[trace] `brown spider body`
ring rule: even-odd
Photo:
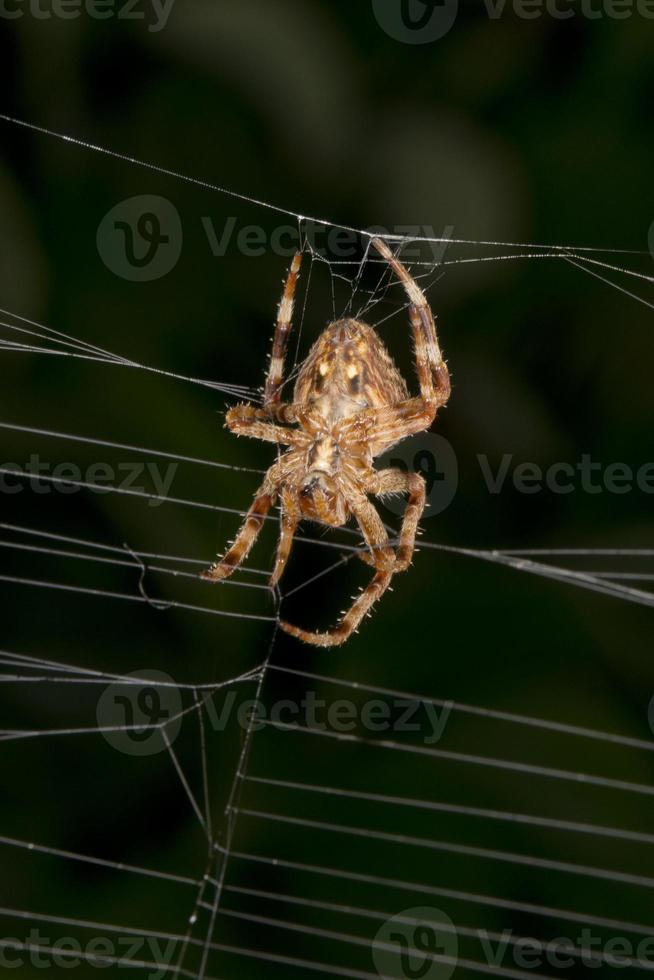
[[[298,521],[305,518],[338,528],[354,516],[362,532],[369,551],[360,557],[375,568],[375,575],[337,626],[329,632],[315,634],[281,621],[282,629],[307,642],[327,647],[345,642],[389,584],[394,574],[407,568],[412,558],[418,521],[425,505],[425,484],[421,476],[395,469],[375,470],[372,460],[403,438],[427,428],[450,394],[449,376],[439,348],[433,318],[422,291],[383,241],[374,238],[372,243],[399,276],[410,301],[409,309],[421,396],[410,397],[404,380],[375,330],[360,320],[345,318],[331,323],[316,341],[300,369],[291,405],[280,402],[284,361],[301,258],[298,253],[293,260],[280,306],[262,409],[244,403],[228,411],[226,423],[230,430],[289,447],[269,470],[232,547],[202,576],[214,582],[226,577],[246,558],[274,501],[281,501],[281,531],[271,585],[279,581],[289,556]],[[409,498],[396,550],[391,546],[383,523],[367,496],[400,492],[408,493]]]
[[[294,403],[306,406],[306,431],[313,437],[302,460],[301,471],[300,509],[304,518],[317,520],[334,527],[344,525],[352,514],[347,501],[338,491],[340,479],[354,480],[373,477],[372,452],[364,433],[359,432],[355,418],[366,409],[387,406],[409,396],[406,385],[379,336],[369,325],[353,319],[343,319],[330,324],[313,346],[300,370],[294,392]]]
[[[393,404],[408,397],[407,387],[385,346],[375,330],[365,323],[354,319],[343,319],[330,324],[314,344],[300,370],[294,392],[294,402],[316,408],[327,422],[336,423],[342,418],[359,413],[362,409]]]

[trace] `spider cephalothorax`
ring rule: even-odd
[[[375,575],[334,629],[324,633],[310,632],[282,621],[282,629],[304,641],[325,647],[344,643],[388,586],[394,573],[405,570],[411,562],[418,522],[425,505],[425,485],[422,476],[397,469],[375,470],[372,461],[395,443],[430,426],[439,407],[445,404],[450,394],[449,375],[438,344],[433,316],[421,289],[384,241],[374,238],[371,245],[387,260],[401,281],[408,296],[420,395],[411,398],[403,378],[373,327],[350,317],[330,324],[316,341],[299,371],[292,403],[281,403],[280,392],[301,254],[295,254],[280,303],[262,409],[244,403],[228,411],[226,423],[229,430],[289,447],[269,469],[234,542],[222,559],[204,573],[205,578],[216,582],[228,576],[246,558],[273,503],[281,503],[281,530],[271,584],[276,584],[284,570],[299,520],[308,518],[337,528],[354,516],[369,550],[360,556],[375,568]],[[396,549],[390,544],[384,524],[367,496],[406,492],[409,497]]]

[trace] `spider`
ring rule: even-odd
[[[420,395],[411,398],[404,380],[374,328],[359,320],[345,317],[329,324],[314,344],[299,371],[291,404],[281,402],[284,363],[291,326],[295,292],[301,264],[301,252],[294,255],[280,302],[262,408],[245,403],[229,409],[225,422],[230,431],[289,447],[268,470],[234,542],[223,557],[201,575],[212,582],[226,578],[247,558],[271,506],[279,500],[281,507],[281,529],[270,585],[276,585],[285,569],[298,523],[305,518],[338,528],[354,516],[368,549],[359,556],[376,570],[370,584],[360,592],[336,626],[327,632],[312,632],[282,621],[281,629],[306,643],[327,647],[345,643],[389,585],[394,574],[406,570],[412,558],[419,519],[425,507],[425,483],[421,475],[393,468],[377,471],[372,460],[408,436],[429,428],[439,407],[446,405],[450,392],[449,374],[439,347],[433,315],[421,289],[384,240],[373,238],[371,244],[393,269],[407,293]],[[391,546],[384,524],[367,495],[381,496],[407,492],[408,500],[396,549]]]

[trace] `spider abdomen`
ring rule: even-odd
[[[385,346],[374,329],[364,322],[353,319],[343,319],[329,324],[314,344],[302,366],[296,383],[294,397],[295,402],[309,405],[320,414],[328,425],[368,408],[392,404],[408,396],[406,385]]]

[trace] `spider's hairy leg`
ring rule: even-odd
[[[295,292],[301,264],[302,256],[300,252],[296,252],[292,261],[279,306],[268,373],[266,380],[264,394],[264,408],[268,408],[279,401],[279,394],[283,378],[284,364],[292,321]]]
[[[260,532],[266,516],[276,497],[279,478],[277,474],[278,464],[274,464],[270,469],[251,506],[232,545],[221,559],[200,574],[203,579],[214,582],[227,578],[246,559]]]
[[[409,436],[428,429],[433,421],[435,411],[433,406],[419,395],[387,406],[365,409],[341,423],[340,430],[341,437],[349,443],[354,444],[364,441],[368,444],[373,457],[378,456],[391,446]]]
[[[376,495],[381,495],[389,493],[408,493],[409,497],[403,518],[396,555],[395,572],[400,572],[406,570],[411,562],[415,546],[415,539],[420,518],[424,511],[426,500],[426,486],[424,478],[418,473],[407,473],[394,468],[378,472],[376,481],[370,486],[370,491]]]
[[[416,366],[422,398],[434,405],[434,411],[447,402],[450,392],[450,384],[449,373],[438,342],[434,318],[424,293],[405,267],[382,239],[374,238],[372,244],[391,266],[400,280],[410,301],[409,312],[414,338],[416,361]]]
[[[336,627],[326,632],[314,632],[305,630],[283,621],[280,622],[281,629],[308,644],[326,647],[336,646],[345,642],[357,628],[366,614],[387,588],[396,569],[395,555],[388,541],[387,532],[374,506],[361,494],[356,494],[355,501],[350,500],[350,507],[361,529],[371,553],[371,563],[376,567],[376,573],[371,582],[356,599]]]
[[[442,357],[436,336],[435,326],[431,310],[426,304],[422,307],[410,306],[409,313],[413,331],[416,356],[416,367],[422,396],[425,401],[434,402],[434,412],[448,401],[451,391],[450,375],[446,364]]]
[[[379,514],[373,505],[364,495],[357,499],[350,499],[350,507],[358,523],[369,551],[365,556],[367,563],[372,565],[379,570],[387,570],[395,564],[395,555],[389,543],[387,531]]]
[[[264,409],[258,408],[247,403],[242,403],[229,409],[226,415],[225,425],[234,433],[260,439],[266,441],[284,445],[289,445],[295,441],[295,431],[283,427],[270,421],[270,414]]]
[[[281,620],[280,625],[285,632],[306,643],[322,647],[331,647],[340,645],[347,641],[351,635],[357,628],[374,603],[378,600],[388,587],[393,575],[393,570],[378,570],[370,583],[358,596],[349,610],[334,629],[325,633],[307,631]]]
[[[300,517],[300,512],[296,497],[286,486],[282,491],[281,498],[282,509],[281,518],[281,530],[278,544],[274,569],[269,581],[270,586],[275,587],[282,575],[290,554],[293,539]]]

